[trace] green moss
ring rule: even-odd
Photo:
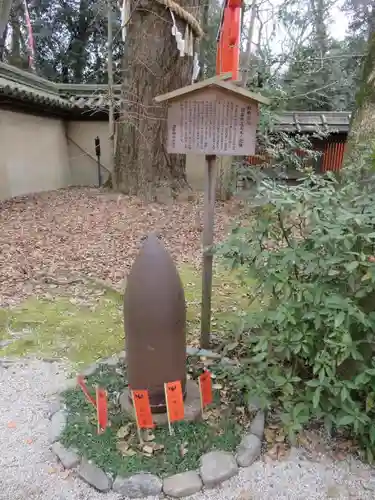
[[[0,351],[0,355],[17,356],[34,353],[48,357],[66,358],[74,362],[88,363],[100,357],[108,356],[122,349],[124,336],[122,324],[121,299],[119,294],[105,292],[104,294],[94,306],[89,306],[74,304],[68,298],[57,297],[53,300],[42,300],[34,298],[29,299],[21,307],[7,311],[7,319],[9,327],[12,332],[22,332],[22,337]]]
[[[249,280],[245,283],[241,282],[237,275],[233,272],[227,271],[221,267],[217,266],[214,271],[213,277],[212,296],[212,315],[211,322],[212,330],[221,334],[224,334],[232,329],[233,323],[238,321],[238,312],[249,308],[249,291],[255,287],[253,282]],[[180,269],[180,273],[184,288],[187,305],[187,311],[188,331],[191,336],[197,336],[200,328],[202,278],[200,273],[191,266],[186,265]],[[251,307],[258,308],[259,304],[255,301]]]
[[[155,438],[153,442],[164,446],[164,450],[149,457],[145,456],[137,449],[138,441],[135,425],[131,423],[131,433],[126,439],[127,443],[131,449],[137,452],[134,456],[123,456],[117,448],[117,431],[124,425],[130,422],[122,412],[118,404],[118,392],[122,391],[126,384],[125,373],[110,367],[101,367],[94,375],[88,378],[88,387],[93,387],[97,384],[106,388],[108,394],[110,427],[102,435],[98,435],[96,429],[96,416],[94,408],[85,400],[82,392],[78,389],[68,391],[63,395],[68,413],[68,424],[61,441],[67,446],[76,448],[82,455],[91,460],[107,472],[126,477],[132,473],[141,471],[154,473],[163,476],[194,469],[199,466],[199,459],[202,454],[213,449],[232,451],[237,446],[243,433],[243,428],[230,416],[229,407],[227,412],[217,411],[214,418],[209,421],[193,422],[182,422],[173,425],[174,435],[170,437],[167,426],[157,427],[154,431]],[[219,405],[217,396],[215,405]]]
[[[8,338],[8,311],[4,309],[0,309],[0,341],[5,339]]]
[[[44,357],[66,358],[74,363],[85,364],[120,351],[124,348],[124,340],[122,306],[122,295],[107,288],[94,306],[81,305],[78,301],[64,297],[59,297],[49,300],[30,298],[19,307],[7,310],[0,310],[0,341],[10,337],[9,331],[19,333],[20,337],[4,348],[0,349],[0,356],[22,356],[28,354],[37,354]],[[225,334],[237,317],[237,311],[247,305],[247,289],[251,284],[244,286],[231,274],[219,269],[214,275],[212,302],[212,330]],[[198,339],[200,323],[201,287],[201,274],[191,266],[185,265],[180,267],[180,274],[184,286],[187,305],[188,336],[189,342]]]

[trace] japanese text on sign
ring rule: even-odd
[[[149,399],[148,390],[134,390],[131,391],[134,407],[136,412],[137,424],[140,429],[153,428],[154,426],[150,404]]]
[[[242,155],[255,154],[255,137],[258,118],[257,104],[249,104],[237,98],[217,98],[209,93],[205,93],[200,97],[187,99],[170,103],[168,115],[168,153],[195,153],[225,155],[231,155],[235,154]]]
[[[165,388],[166,398],[169,420],[169,422],[179,421],[184,419],[184,407],[182,389],[180,381],[165,383]]]

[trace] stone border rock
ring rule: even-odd
[[[77,450],[65,448],[59,440],[65,428],[67,421],[66,409],[62,405],[59,394],[56,399],[51,402],[48,414],[50,421],[50,434],[51,450],[65,469],[73,469],[80,478],[98,491],[105,493],[111,490],[129,498],[165,495],[172,498],[178,498],[190,496],[204,489],[212,488],[236,475],[241,467],[250,467],[260,456],[265,423],[265,414],[261,409],[258,401],[254,399],[249,399],[248,404],[249,411],[256,414],[250,426],[250,432],[244,435],[238,448],[236,454],[217,450],[209,452],[201,456],[199,469],[176,474],[163,479],[153,474],[140,472],[129,477],[125,478],[119,476],[112,478],[94,464],[79,456]],[[115,366],[126,361],[126,354],[124,351],[118,355],[97,362],[89,366],[81,373],[85,376],[90,376],[102,365]],[[187,347],[187,356],[194,356],[220,360],[221,364],[236,365],[233,361],[209,350]],[[62,391],[76,387],[76,379],[70,379]]]

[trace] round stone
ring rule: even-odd
[[[201,479],[197,472],[193,471],[187,471],[169,477],[164,479],[163,486],[163,490],[165,494],[173,498],[179,498],[189,496],[194,494],[198,492],[202,489],[203,484]]]
[[[200,473],[204,486],[208,488],[211,488],[216,486],[222,482],[229,479],[238,473],[238,467],[235,458],[231,453],[222,451],[212,451],[201,456]]]

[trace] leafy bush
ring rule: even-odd
[[[338,179],[332,175],[322,177],[311,173],[297,186],[282,185],[266,179],[260,187],[260,195],[269,202],[260,208],[247,226],[234,228],[227,241],[217,249],[231,267],[256,280],[265,304],[262,311],[248,313],[239,339],[246,358],[236,375],[237,387],[263,399],[266,405],[276,404],[281,410],[281,418],[292,439],[310,419],[323,420],[329,431],[341,428],[347,429],[358,438],[366,450],[368,459],[372,460],[375,453],[375,362],[373,358],[375,321],[375,184],[368,178],[366,185],[357,181],[353,172],[344,179]]]
[[[260,117],[260,121],[257,133],[257,150],[263,159],[262,165],[252,166],[248,165],[244,162],[236,167],[238,179],[248,186],[247,180],[258,185],[263,180],[270,176],[276,179],[285,180],[288,176],[288,174],[308,168],[312,168],[317,163],[320,153],[312,148],[311,142],[311,138],[318,139],[323,139],[327,133],[317,127],[315,132],[310,138],[303,134],[291,134],[277,129],[277,121],[275,111],[267,108],[262,108]]]

